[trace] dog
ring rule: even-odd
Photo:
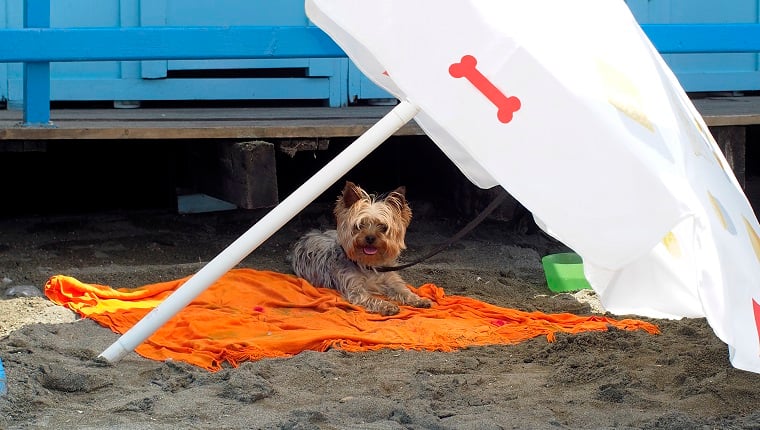
[[[405,248],[405,235],[412,218],[412,211],[406,199],[406,190],[403,186],[383,195],[371,195],[353,182],[347,181],[335,204],[334,213],[337,225],[336,229],[324,231],[314,230],[303,235],[292,247],[289,259],[295,274],[315,286],[335,289],[350,303],[363,307],[369,312],[385,316],[396,315],[400,310],[398,304],[428,309],[432,302],[413,293],[399,274],[393,271],[386,272],[378,271],[379,267],[395,265],[400,254]]]

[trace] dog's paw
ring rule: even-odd
[[[418,299],[412,302],[411,305],[417,308],[429,308],[431,307],[433,302],[431,300],[424,298],[418,298]]]
[[[398,314],[400,310],[399,306],[393,303],[389,302],[382,302],[377,308],[376,312],[383,316],[390,316]]]

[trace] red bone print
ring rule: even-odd
[[[508,97],[495,86],[476,68],[477,62],[476,58],[470,55],[466,55],[461,58],[461,62],[452,64],[449,68],[449,73],[452,77],[457,78],[465,77],[469,81],[498,108],[497,117],[501,123],[507,123],[511,121],[514,113],[520,109],[521,105],[519,98],[512,96]]]

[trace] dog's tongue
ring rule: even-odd
[[[377,248],[370,246],[368,246],[363,248],[363,252],[367,255],[373,255],[377,253]]]

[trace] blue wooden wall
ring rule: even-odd
[[[263,100],[282,99],[317,100],[331,106],[346,105],[349,100],[347,80],[348,59],[303,58],[299,59],[263,60],[130,61],[51,63],[51,101],[206,100]],[[51,27],[127,27],[150,26],[226,26],[247,25],[278,26],[309,26],[300,0],[51,0]],[[23,67],[19,64],[0,64],[0,98],[7,99],[11,108],[22,104]],[[21,28],[23,24],[23,0],[0,0],[0,28]]]
[[[366,79],[347,58],[297,58],[276,60],[192,60],[53,63],[51,67],[51,97],[52,101],[197,100],[272,100],[316,100],[326,105],[339,106],[370,99],[381,99],[389,96]],[[51,0],[51,27],[215,26],[256,25],[269,26],[310,26],[304,13],[302,0]],[[760,90],[760,68],[757,54],[668,54],[664,57],[688,92]],[[641,24],[671,23],[756,23],[760,19],[759,0],[625,0]],[[0,63],[0,100],[6,100],[11,107],[22,104],[23,70],[22,65]],[[23,0],[0,0],[0,28],[19,28],[23,26]]]
[[[667,54],[663,56],[685,89],[690,92],[741,91],[753,91],[760,90],[760,67],[758,54],[751,53],[737,54],[723,54]],[[750,23],[760,23],[760,0],[625,0],[639,24]]]

